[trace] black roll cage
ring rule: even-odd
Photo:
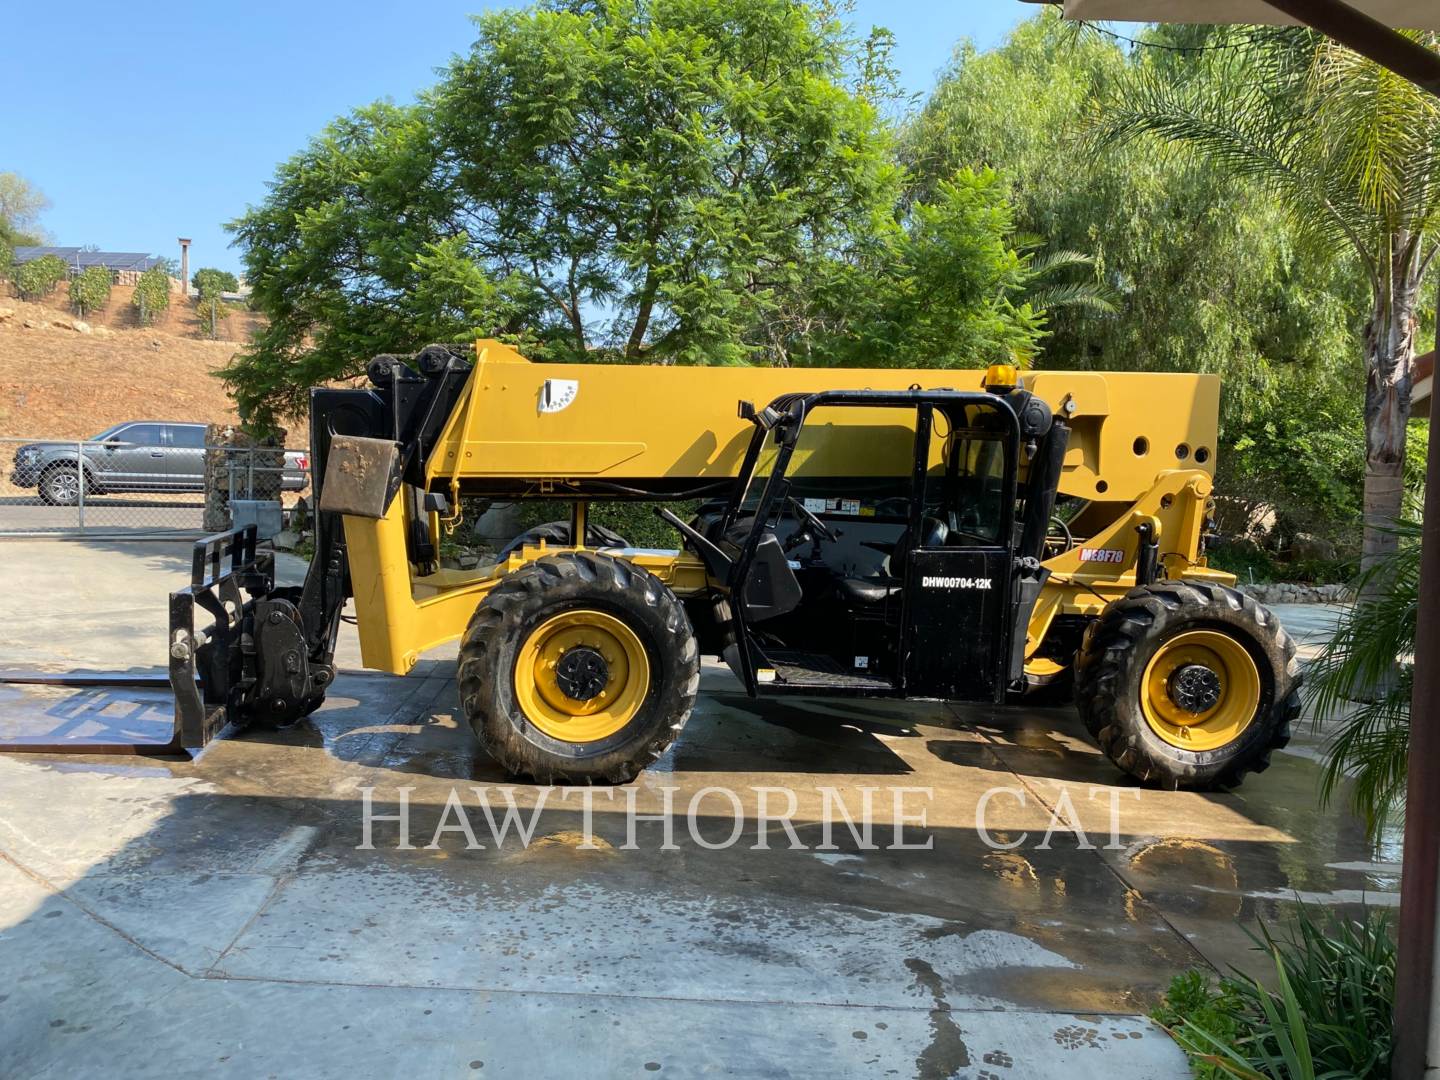
[[[749,615],[743,585],[776,505],[789,495],[787,471],[807,416],[817,407],[826,406],[915,408],[916,416],[908,522],[912,536],[917,536],[923,509],[923,484],[928,468],[928,446],[934,408],[943,408],[953,423],[954,411],[969,405],[983,406],[1007,418],[1006,445],[1002,505],[1014,508],[1016,497],[1021,426],[1011,395],[985,391],[917,390],[902,391],[854,390],[782,395],[758,412],[749,402],[740,402],[740,415],[756,424],[735,485],[721,520],[720,536],[736,524],[766,441],[778,428],[779,452],[754,511],[751,528],[729,568],[726,584],[731,601],[731,620],[736,639],[740,673],[749,693],[755,694],[758,683],[748,637]],[[994,546],[1014,549],[1013,525],[1002,530]],[[1013,395],[1017,401],[1029,398],[1023,393]]]

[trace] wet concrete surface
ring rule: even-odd
[[[1295,893],[1328,906],[1395,902],[1398,870],[1342,811],[1316,811],[1313,735],[1233,794],[1164,793],[1128,784],[1089,742],[1071,710],[960,708],[921,703],[747,700],[725,670],[707,664],[696,714],[671,752],[631,787],[585,794],[509,782],[481,751],[458,714],[453,661],[435,654],[406,679],[347,672],[313,718],[288,731],[222,740],[191,763],[0,756],[0,1076],[161,1075],[226,1069],[239,1075],[550,1075],[582,1069],[602,1075],[1152,1077],[1189,1075],[1177,1049],[1143,1016],[1174,974],[1196,965],[1260,967],[1242,927],[1281,917]],[[94,722],[135,729],[156,721],[155,701],[90,700],[16,692],[0,700],[0,726],[10,733]],[[834,811],[858,813],[869,793],[875,827],[867,847]],[[760,799],[777,815],[794,794],[793,837],[772,820],[760,849]],[[105,646],[133,666],[145,666],[135,640]],[[1288,623],[1324,627],[1324,611],[1281,612]],[[513,803],[511,829],[498,844],[476,788],[498,826]]]

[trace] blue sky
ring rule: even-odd
[[[178,256],[177,236],[193,237],[191,267],[211,265],[239,271],[239,257],[221,226],[263,197],[272,170],[334,116],[382,96],[404,101],[435,80],[435,69],[473,40],[467,14],[499,5],[470,0],[254,1],[238,5],[74,0],[66,4],[27,5],[11,11],[0,44],[0,100],[6,103],[0,126],[0,171],[17,171],[39,186],[54,203],[41,222],[55,243]],[[1012,0],[858,0],[854,19],[857,26],[886,25],[897,35],[896,60],[908,90],[925,91],[962,36],[988,48],[1037,8]]]

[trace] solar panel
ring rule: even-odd
[[[14,260],[18,266],[48,255],[54,255],[60,258],[70,267],[81,269],[91,266],[101,266],[118,271],[144,271],[160,264],[162,260],[146,253],[90,251],[77,247],[19,246],[14,249]]]

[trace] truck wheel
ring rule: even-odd
[[[462,640],[459,655],[459,685],[463,709],[483,746],[506,771],[542,782],[626,783],[659,757],[676,738],[692,710],[699,683],[698,648],[682,602],[659,579],[623,560],[583,550],[546,556],[509,575],[481,601]]]
[[[1273,614],[1245,594],[1216,584],[1164,582],[1136,589],[1107,606],[1088,633],[1077,660],[1076,697],[1081,718],[1108,758],[1137,779],[1169,788],[1231,787],[1249,772],[1267,769],[1271,752],[1289,743],[1291,722],[1299,715],[1301,675],[1293,642]]]
[[[40,479],[39,488],[40,499],[46,504],[53,506],[75,506],[79,500],[81,480],[78,468],[72,464],[58,464],[48,467]],[[87,493],[94,493],[89,486],[89,478],[87,474],[86,479]]]

